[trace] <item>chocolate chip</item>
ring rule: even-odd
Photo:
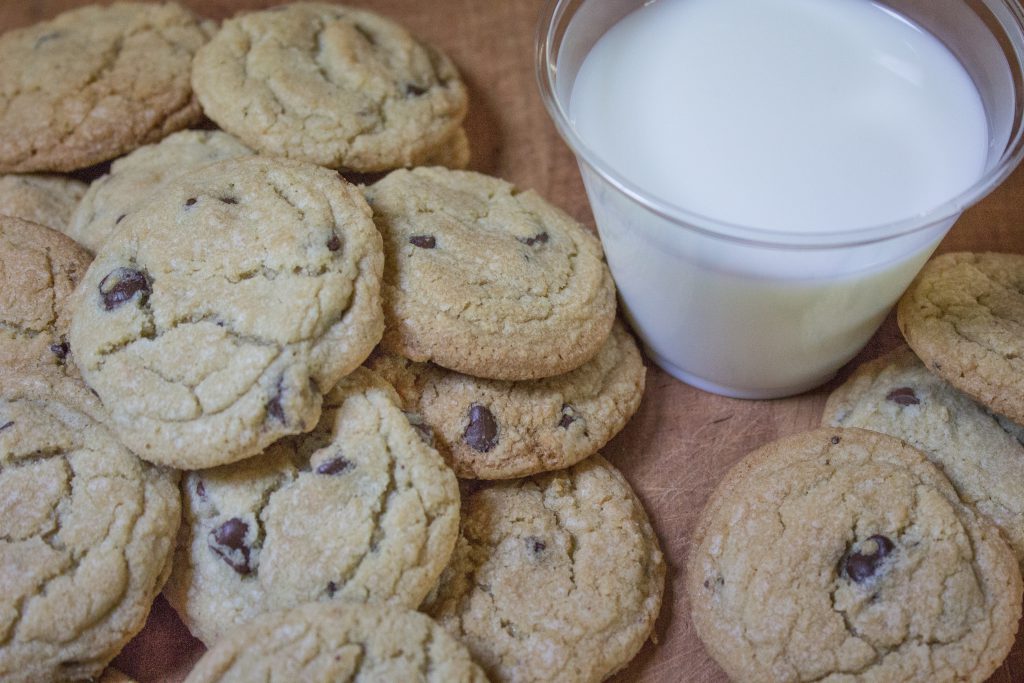
[[[902,406],[918,405],[920,401],[913,389],[909,387],[902,387],[891,390],[887,395],[886,399]]]
[[[57,358],[61,362],[65,361],[69,353],[69,346],[67,342],[60,342],[62,343],[50,344],[49,349]]]
[[[321,463],[315,470],[317,474],[326,475],[334,475],[341,474],[352,468],[353,464],[343,456],[339,456]]]
[[[217,543],[233,549],[241,549],[244,545],[245,536],[248,530],[248,524],[244,521],[238,518],[231,518],[225,522],[219,527],[212,532]]]
[[[539,538],[531,536],[526,538],[525,540],[528,550],[535,555],[540,555],[546,548],[546,543]]]
[[[0,431],[3,431],[9,428],[14,425],[14,421],[9,421],[0,426]]]
[[[237,205],[239,201],[235,198],[227,196],[223,197],[218,198],[222,203],[230,205]],[[194,199],[193,202],[194,204]]]
[[[63,32],[59,31],[52,31],[54,32],[47,33],[39,37],[35,42],[32,49],[37,49],[44,44],[53,40],[61,36]]]
[[[189,208],[193,206],[197,203],[197,199],[193,197],[192,198],[188,198],[185,202],[185,208]]]
[[[105,310],[110,311],[115,309],[132,299],[135,295],[139,294],[139,303],[143,305],[151,292],[150,284],[146,274],[138,270],[122,267],[114,270],[109,273],[100,281],[98,289],[102,297]]]
[[[428,89],[415,84],[407,84],[405,90],[406,96],[419,97],[426,93]]]
[[[337,234],[332,234],[328,240],[326,244],[327,248],[332,252],[338,251],[341,247],[341,240]]]
[[[839,436],[832,436],[829,442],[833,445],[839,444],[841,440]]]
[[[464,432],[463,437],[464,442],[478,452],[487,452],[493,449],[498,443],[498,426],[494,417],[490,410],[480,404],[472,404],[469,413],[469,423]]]
[[[541,244],[549,242],[549,235],[545,231],[532,237],[526,238],[517,238],[519,241],[528,246],[533,246],[536,244]]]
[[[894,548],[892,541],[883,535],[872,535],[861,544],[861,550],[846,557],[843,568],[846,575],[856,583],[863,583],[874,576],[885,558],[890,555]]]
[[[274,394],[266,405],[266,408],[268,416],[282,423],[286,423],[286,415],[283,407],[281,401],[283,393],[283,378],[278,380]]]
[[[326,592],[329,597],[333,597],[337,591],[337,586],[335,582],[331,581],[327,583]]]
[[[720,589],[724,586],[724,577],[717,575],[713,581],[709,578],[704,580],[703,585],[707,590],[716,591]]]
[[[207,546],[227,564],[239,574],[249,574],[252,570],[249,564],[250,558],[250,549],[245,541],[248,530],[248,524],[239,518],[231,518],[210,532]]]
[[[575,409],[570,404],[563,404],[561,408],[561,417],[558,426],[564,429],[566,429],[578,419]]]
[[[417,247],[427,249],[433,249],[436,245],[436,240],[434,236],[430,235],[414,235],[409,238],[410,243]]]
[[[119,224],[126,216],[126,214],[120,214],[115,221],[115,225]]]

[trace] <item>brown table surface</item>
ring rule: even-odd
[[[863,352],[831,384],[798,397],[771,401],[743,401],[707,394],[679,382],[651,365],[640,413],[602,452],[624,472],[645,504],[663,546],[669,566],[664,604],[656,628],[657,645],[649,641],[631,664],[613,680],[663,682],[683,680],[710,683],[728,680],[704,651],[693,630],[683,585],[683,568],[691,527],[708,495],[730,465],[764,442],[816,426],[829,389],[848,375],[850,368],[900,343],[892,315]],[[471,92],[471,110],[466,124],[473,150],[471,169],[503,177],[522,187],[534,189],[587,225],[594,225],[573,156],[557,134],[542,105],[534,80],[533,37],[540,10],[547,0],[352,0],[351,4],[371,8],[403,23],[419,36],[445,50],[459,66]],[[1024,252],[1024,172],[1018,171],[989,197],[964,214],[938,250],[994,250]],[[187,632],[163,599],[158,600],[146,628],[114,663],[143,683],[151,681],[181,681],[203,649]],[[27,25],[88,2],[83,0],[0,0],[0,30]],[[220,20],[241,10],[278,4],[256,0],[184,0],[203,15]],[[1024,637],[1019,638],[1007,662],[990,680],[995,683],[1024,681]]]

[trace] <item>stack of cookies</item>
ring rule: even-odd
[[[189,629],[210,648],[188,680],[600,681],[627,663],[651,633],[663,593],[665,565],[645,511],[622,475],[596,453],[638,409],[646,374],[636,343],[616,316],[615,288],[596,237],[543,199],[496,178],[461,170],[468,162],[465,87],[449,59],[380,15],[336,5],[299,3],[239,16],[216,27],[175,4],[118,4],[78,9],[0,39],[0,195],[0,334],[0,680],[79,680],[97,676],[144,622],[161,589]],[[58,174],[117,158],[89,187]],[[354,186],[342,174],[387,174],[375,184]],[[204,114],[219,128],[188,131]]]
[[[697,527],[689,560],[687,584],[696,630],[715,659],[736,681],[984,681],[998,668],[1011,649],[1021,615],[1024,556],[1024,295],[1024,255],[949,253],[931,260],[898,304],[898,323],[909,345],[862,366],[829,397],[819,430],[782,439],[749,455],[730,471],[711,497]]]

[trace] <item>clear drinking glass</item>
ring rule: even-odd
[[[977,182],[928,213],[910,219],[849,230],[809,233],[768,230],[721,222],[659,199],[629,181],[594,153],[572,127],[567,111],[574,79],[587,52],[612,25],[644,4],[644,0],[552,0],[543,13],[537,36],[537,74],[543,100],[560,133],[576,155],[595,219],[626,313],[654,362],[677,378],[704,390],[741,398],[770,398],[796,394],[825,382],[866,344],[897,300],[963,210],[983,198],[1015,168],[1024,154],[1024,63],[1024,12],[1018,2],[1007,0],[888,0],[884,4],[930,31],[959,59],[977,86],[985,108],[990,137],[986,170]]]

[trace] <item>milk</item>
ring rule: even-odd
[[[626,309],[653,358],[669,372],[700,387],[738,397],[783,396],[822,383],[863,346],[957,216],[949,209],[922,230],[884,240],[881,226],[925,215],[977,182],[989,159],[989,134],[982,100],[964,68],[934,36],[884,6],[864,0],[656,0],[629,14],[605,33],[586,55],[572,85],[568,108],[570,122],[593,157],[625,180],[625,189],[611,185],[588,162],[580,164],[606,252]],[[652,197],[645,207],[629,194]]]

